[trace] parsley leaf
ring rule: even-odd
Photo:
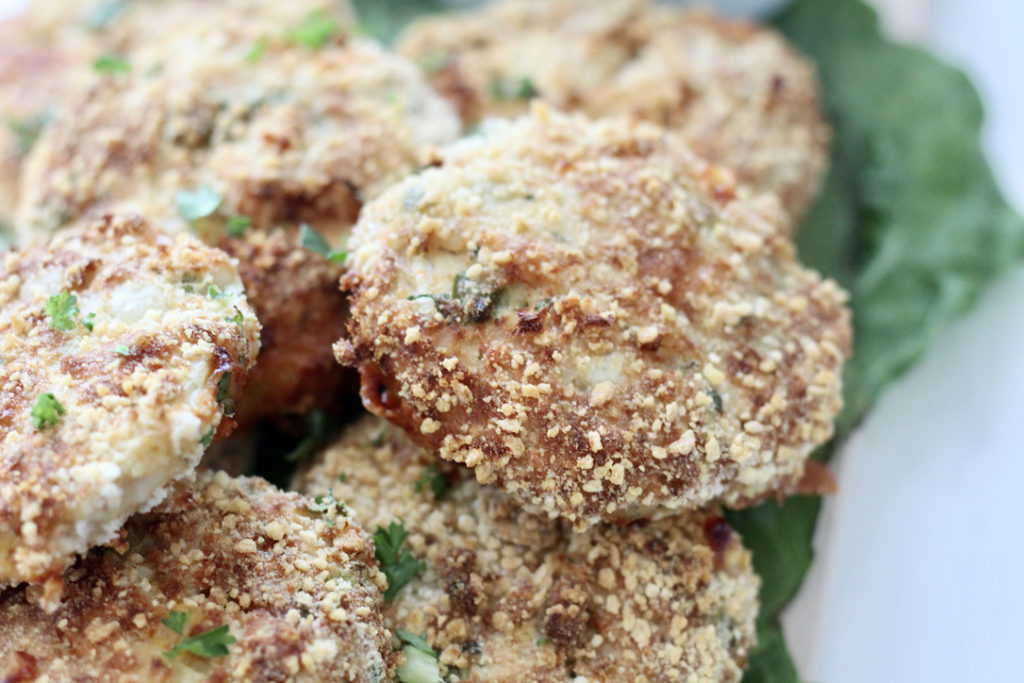
[[[423,492],[428,486],[433,493],[435,499],[440,500],[445,496],[448,490],[450,483],[446,475],[439,470],[436,464],[432,464],[422,470],[421,474],[415,485],[416,492]]]
[[[315,407],[304,415],[306,435],[293,450],[284,457],[287,462],[301,462],[307,460],[333,439],[338,430],[338,426],[324,410]]]
[[[214,214],[220,206],[222,200],[220,194],[210,186],[205,184],[192,191],[178,191],[175,196],[175,204],[178,211],[185,219],[191,223],[197,220]]]
[[[200,442],[202,446],[209,446],[211,443],[216,430],[216,429],[211,427],[209,431],[201,437]]]
[[[284,37],[288,41],[311,50],[318,50],[326,46],[338,32],[340,28],[337,21],[320,9],[309,14],[296,26],[286,31]]]
[[[113,55],[102,55],[93,62],[93,68],[97,73],[106,74],[113,74],[126,73],[130,71],[131,67],[129,62],[121,56]]]
[[[161,620],[161,623],[180,635],[182,635],[189,613],[172,611],[167,617]]]
[[[312,512],[317,512],[324,513],[336,511],[343,516],[348,516],[348,509],[346,505],[343,501],[339,501],[333,496],[333,492],[329,491],[325,494],[316,495],[311,502],[307,504],[307,509]]]
[[[388,581],[388,587],[384,594],[384,598],[388,601],[392,600],[403,587],[426,569],[426,564],[422,560],[418,560],[411,555],[408,550],[401,547],[408,535],[404,527],[404,522],[400,519],[396,522],[392,522],[387,529],[379,525],[374,533],[375,555]]]
[[[303,223],[300,227],[299,240],[302,247],[308,250],[323,256],[328,262],[337,264],[344,262],[347,256],[346,252],[343,247],[338,249],[332,249],[324,237],[317,231],[307,224]]]
[[[95,312],[91,312],[82,318],[82,325],[90,332],[94,331],[94,321],[96,314]]]
[[[218,381],[217,388],[216,400],[222,407],[224,414],[229,417],[233,416],[235,412],[236,406],[234,399],[229,394],[230,392],[232,373],[229,372],[222,375]]]
[[[403,683],[440,683],[441,679],[437,652],[426,642],[426,637],[399,629],[395,631],[399,639],[407,644],[401,648],[405,656],[405,664],[398,669],[396,673],[399,680]]]
[[[124,356],[129,356],[131,352],[130,352],[129,348],[125,345],[119,345],[112,351],[116,354]]]
[[[245,336],[244,323],[244,315],[237,306],[234,306],[235,315],[224,319],[225,321],[234,322],[236,325],[240,335]]]
[[[60,417],[66,414],[64,407],[58,402],[53,393],[46,392],[40,395],[34,404],[31,409],[31,414],[33,425],[37,430],[41,430],[48,426],[56,425]]]
[[[45,312],[50,318],[50,328],[65,331],[73,329],[75,325],[74,318],[79,312],[77,305],[77,296],[66,291],[61,291],[60,293],[51,297],[45,306]]]
[[[532,80],[527,77],[522,77],[518,79],[494,79],[488,85],[488,93],[493,100],[498,101],[525,100],[531,99],[537,96],[538,92],[534,86]]]
[[[232,295],[222,291],[215,285],[210,285],[208,291],[208,295],[211,299],[218,300],[226,298]]]
[[[237,237],[244,235],[247,229],[252,226],[252,220],[246,216],[236,215],[229,218],[225,225],[225,230],[229,235]]]
[[[182,652],[187,652],[201,657],[210,658],[224,656],[228,654],[227,646],[236,642],[236,638],[229,633],[229,626],[225,624],[186,638],[169,650],[163,653],[168,659],[172,659]]]

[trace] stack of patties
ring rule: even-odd
[[[0,190],[18,198],[4,213],[23,249],[6,257],[0,303],[4,416],[0,456],[0,680],[316,680],[401,681],[739,680],[755,640],[759,582],[744,546],[721,512],[829,484],[807,456],[830,437],[851,336],[843,292],[797,262],[791,235],[820,182],[828,139],[812,67],[767,29],[642,2],[511,1],[413,24],[399,41],[400,57],[359,36],[347,4],[312,0],[275,6],[262,0],[155,0],[43,5],[1,28],[22,42],[0,56],[0,111],[13,101],[19,53],[56,81],[18,111],[30,134],[0,139]],[[337,421],[353,423],[295,473],[289,494],[260,479],[214,474],[197,463],[214,442],[222,459],[280,475],[289,468],[284,447],[261,445],[261,462],[248,457],[267,420],[281,428],[304,414],[318,427],[297,453],[313,451]],[[342,412],[357,389],[373,417]]]

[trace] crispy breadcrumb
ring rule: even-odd
[[[648,124],[611,120],[591,122],[536,107],[532,115],[513,122],[493,120],[481,134],[444,150],[441,165],[406,179],[365,208],[353,233],[345,286],[352,291],[350,335],[335,346],[339,361],[361,367],[364,403],[452,461],[468,464],[482,483],[495,483],[532,510],[561,515],[584,527],[601,520],[618,522],[701,506],[714,499],[738,506],[797,484],[809,452],[832,435],[832,420],[840,405],[840,369],[850,343],[849,315],[840,288],[797,264],[792,244],[778,227],[785,219],[773,197],[746,198],[725,171],[696,159],[675,138]]]
[[[91,547],[111,540],[129,515],[161,502],[171,481],[190,474],[207,444],[231,431],[233,407],[259,351],[259,326],[232,261],[221,251],[209,248],[190,236],[168,237],[138,216],[109,216],[63,230],[44,247],[6,254],[0,284],[0,472],[0,585],[25,581],[48,584],[44,598],[50,607],[60,590],[60,572]]]
[[[758,583],[740,539],[716,511],[694,512],[654,522],[640,521],[622,528],[599,524],[583,534],[572,534],[564,525],[521,511],[499,492],[476,483],[466,469],[437,460],[429,451],[416,446],[397,428],[378,418],[368,417],[355,425],[294,482],[297,488],[311,495],[329,492],[352,508],[368,529],[401,520],[409,535],[404,544],[415,558],[426,561],[425,571],[402,589],[385,610],[387,626],[426,636],[451,680],[526,681],[567,681],[581,675],[589,680],[738,681],[754,639]],[[441,494],[422,484],[425,473],[445,477]]]
[[[486,116],[506,116],[524,112],[530,99],[538,97],[562,109],[582,111],[594,117],[631,114],[677,130],[702,157],[731,168],[742,182],[779,194],[788,210],[799,218],[816,192],[826,166],[830,134],[821,112],[819,89],[814,67],[773,30],[743,21],[722,19],[703,10],[654,6],[646,0],[615,0],[601,3],[599,11],[586,0],[503,0],[476,11],[425,18],[411,26],[400,41],[399,50],[420,62],[434,85],[458,107],[468,125]],[[796,229],[796,220],[787,222],[787,229]]]
[[[381,617],[381,588],[385,579],[376,568],[370,538],[354,523],[336,511],[310,511],[310,499],[281,492],[259,479],[232,479],[224,474],[203,473],[196,482],[177,484],[166,501],[152,512],[131,517],[116,548],[96,549],[67,572],[66,601],[51,615],[32,605],[31,588],[12,589],[0,595],[0,676],[1,680],[222,681],[390,681],[394,656]],[[226,655],[205,657],[187,652],[167,656],[183,639],[227,626]]]
[[[374,196],[388,183],[430,161],[430,147],[455,139],[459,126],[456,114],[425,82],[414,65],[365,39],[351,37],[340,23],[327,24],[320,44],[294,35],[296,22],[276,26],[258,39],[236,22],[198,22],[163,40],[156,54],[176,56],[149,70],[133,63],[130,72],[99,77],[86,93],[69,101],[35,146],[23,170],[24,189],[17,227],[22,242],[36,242],[71,218],[114,209],[140,210],[170,232],[193,230],[210,244],[221,245],[239,258],[246,288],[265,328],[266,352],[241,412],[247,420],[333,403],[346,378],[334,364],[328,342],[343,333],[345,298],[336,286],[341,266],[302,246],[298,238],[302,223],[321,233],[333,248],[339,249],[364,200]],[[130,59],[143,59],[138,49]]]

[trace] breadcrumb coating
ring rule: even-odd
[[[473,467],[480,482],[496,484],[532,510],[562,515],[581,528],[602,520],[618,522],[699,507],[714,500],[738,506],[797,485],[811,449],[829,439],[840,403],[840,369],[850,344],[849,316],[839,287],[796,263],[793,246],[778,227],[786,219],[772,196],[746,197],[725,171],[694,158],[675,138],[648,124],[614,120],[591,122],[536,106],[531,115],[513,122],[492,119],[481,134],[444,150],[441,165],[408,178],[365,207],[352,236],[348,272],[341,283],[352,292],[350,336],[334,346],[340,363],[361,367],[364,403],[449,459]]]
[[[773,30],[743,21],[722,19],[706,11],[654,6],[646,0],[615,0],[601,3],[600,12],[586,0],[503,0],[476,11],[425,18],[409,27],[400,41],[398,50],[419,61],[436,87],[458,107],[468,125],[486,116],[510,116],[524,112],[531,97],[538,97],[559,108],[584,112],[593,117],[631,114],[677,130],[699,155],[732,169],[740,180],[760,190],[778,193],[787,209],[798,219],[816,193],[826,167],[830,133],[821,113],[819,87],[814,67]],[[796,220],[786,223],[787,229],[796,230]]]
[[[425,635],[450,680],[524,681],[613,680],[664,681],[738,681],[755,636],[758,582],[739,538],[715,510],[694,512],[654,522],[642,521],[620,528],[601,524],[582,534],[572,534],[563,524],[523,512],[499,491],[476,484],[466,469],[439,461],[427,450],[416,446],[397,428],[378,418],[368,417],[356,424],[294,481],[297,488],[311,495],[332,491],[370,528],[401,519],[409,534],[404,546],[427,565],[424,572],[401,590],[384,611],[388,627]],[[440,499],[419,481],[431,464],[444,470],[448,488]]]
[[[162,506],[130,519],[116,548],[96,549],[68,572],[67,599],[56,613],[46,614],[32,604],[29,588],[12,589],[0,595],[0,679],[7,681],[139,681],[390,681],[393,662],[389,635],[381,623],[381,588],[385,580],[376,567],[371,541],[356,524],[339,514],[309,511],[309,500],[295,494],[282,493],[261,479],[232,479],[224,474],[201,473],[197,482],[179,483]],[[171,658],[164,655],[185,638],[224,626],[235,640],[227,646],[227,655],[207,658],[186,651]],[[163,622],[174,612],[187,615],[179,634]]]
[[[316,402],[332,401],[346,377],[333,363],[329,343],[307,344],[309,316],[285,313],[323,308],[331,312],[344,309],[345,297],[335,286],[341,270],[298,242],[299,226],[305,222],[324,235],[333,248],[341,245],[364,200],[376,195],[385,185],[430,160],[430,148],[458,136],[458,118],[447,103],[429,88],[414,65],[365,39],[352,38],[338,21],[314,47],[293,35],[296,22],[280,24],[257,39],[243,21],[187,25],[152,50],[165,58],[158,69],[132,64],[130,73],[101,76],[85,94],[67,103],[31,152],[23,171],[24,188],[17,226],[22,242],[35,242],[73,217],[111,210],[136,210],[155,219],[170,232],[193,230],[209,243],[223,246],[241,259],[255,258],[241,267],[247,290],[266,331],[266,352],[255,380],[257,392],[242,405],[245,418],[303,411]],[[315,331],[325,341],[343,334],[344,316],[319,315],[325,326]],[[313,368],[325,371],[316,383],[307,381]],[[285,285],[282,273],[302,274]],[[237,236],[225,244],[230,227]],[[279,227],[286,235],[266,235]],[[188,215],[196,207],[203,216]]]
[[[91,547],[111,540],[129,515],[152,507],[165,497],[167,484],[192,473],[207,444],[231,431],[233,406],[257,357],[259,327],[231,258],[189,236],[168,237],[138,216],[108,216],[64,230],[43,247],[5,254],[0,286],[0,472],[0,585],[25,581],[47,585],[42,599],[52,608],[61,588],[60,572]]]

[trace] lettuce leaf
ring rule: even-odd
[[[978,95],[964,74],[916,48],[895,44],[881,37],[876,14],[859,0],[797,0],[776,18],[775,25],[819,66],[827,109],[835,134],[831,169],[822,194],[802,225],[798,245],[802,260],[842,284],[850,293],[854,319],[854,354],[844,370],[844,409],[837,421],[835,441],[816,455],[826,459],[874,403],[881,391],[917,360],[947,322],[969,309],[985,285],[1024,255],[1024,224],[1002,198],[980,149],[979,134],[983,113]],[[730,515],[754,555],[754,565],[764,578],[759,648],[753,653],[745,683],[788,683],[798,681],[778,625],[778,613],[797,590],[812,560],[811,540],[819,506],[806,499],[792,499],[780,506],[772,503]]]

